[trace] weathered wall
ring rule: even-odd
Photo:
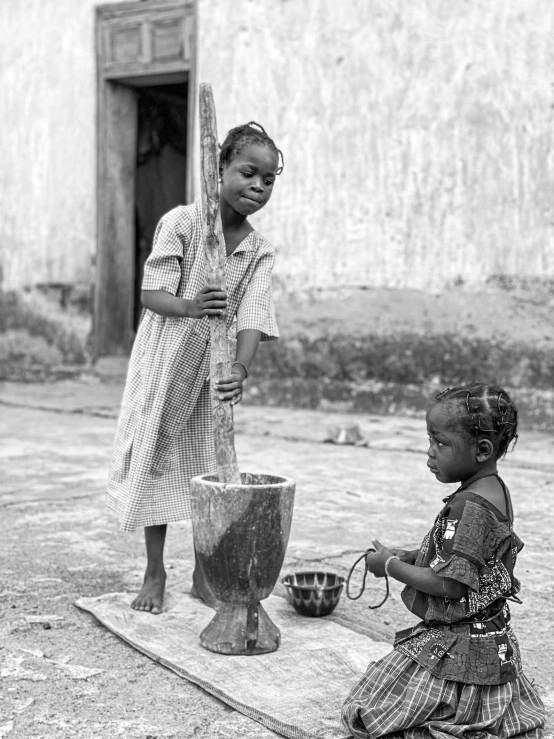
[[[91,280],[91,259],[95,246],[95,80],[93,0],[4,0],[0,4],[0,106],[1,114],[0,137],[0,266],[3,276],[0,285],[6,289],[24,284],[87,281]]]
[[[199,0],[199,80],[213,83],[221,137],[232,125],[252,119],[261,121],[284,151],[286,164],[272,200],[256,223],[280,248],[277,273],[288,286],[378,285],[435,289],[460,280],[471,281],[499,273],[554,276],[554,159],[552,93],[554,17],[551,0],[472,0],[462,3],[427,0],[413,4],[385,0]],[[5,288],[31,283],[89,281],[95,246],[95,93],[93,0],[5,0],[0,3],[0,153],[0,264]]]
[[[286,165],[269,206],[258,218],[257,226],[280,247],[277,272],[290,286],[374,285],[439,289],[450,282],[479,281],[493,274],[554,275],[554,220],[553,67],[554,11],[551,0],[473,0],[461,3],[427,0],[413,4],[392,0],[199,0],[199,80],[213,83],[221,138],[229,127],[253,119],[262,123],[284,151]]]

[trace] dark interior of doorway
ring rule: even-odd
[[[144,264],[151,251],[156,226],[162,215],[178,205],[186,204],[187,116],[188,83],[181,83],[138,88],[138,120],[135,209],[135,253],[136,257],[135,278],[134,324],[136,329],[141,315],[140,293],[143,276]]]

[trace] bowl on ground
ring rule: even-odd
[[[287,575],[281,579],[286,590],[289,602],[301,616],[319,617],[328,615],[333,612],[339,601],[345,578],[334,573],[321,571],[307,571]]]

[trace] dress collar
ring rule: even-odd
[[[252,231],[240,242],[231,255],[228,255],[228,258],[233,256],[238,253],[245,252],[250,252],[255,250],[255,240],[256,239],[252,238],[256,231]]]

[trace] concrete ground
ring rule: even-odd
[[[141,531],[123,535],[103,502],[106,478],[122,386],[92,378],[46,385],[0,383],[0,509],[1,603],[0,640],[0,738],[129,739],[256,737],[276,736],[133,649],[72,605],[77,598],[113,591],[136,591],[142,580],[144,557]],[[418,546],[449,489],[433,480],[425,465],[426,433],[423,419],[413,418],[345,415],[244,405],[235,410],[236,444],[241,469],[288,475],[297,480],[295,511],[285,568],[324,567],[343,574],[375,536],[388,545]],[[513,493],[517,531],[526,545],[517,564],[524,605],[512,607],[514,626],[520,640],[526,673],[536,682],[549,710],[549,737],[554,726],[554,686],[552,621],[554,596],[554,565],[552,492],[554,488],[554,436],[522,429],[520,442],[500,470]],[[392,597],[380,611],[369,612],[365,606],[380,599],[384,583],[374,580],[360,602],[341,601],[335,614],[345,622],[361,623],[379,639],[415,621],[399,600],[400,584],[392,583]],[[170,526],[167,554],[170,578],[189,567],[191,555],[190,523]],[[368,446],[341,446],[323,443],[331,426],[358,423]]]

